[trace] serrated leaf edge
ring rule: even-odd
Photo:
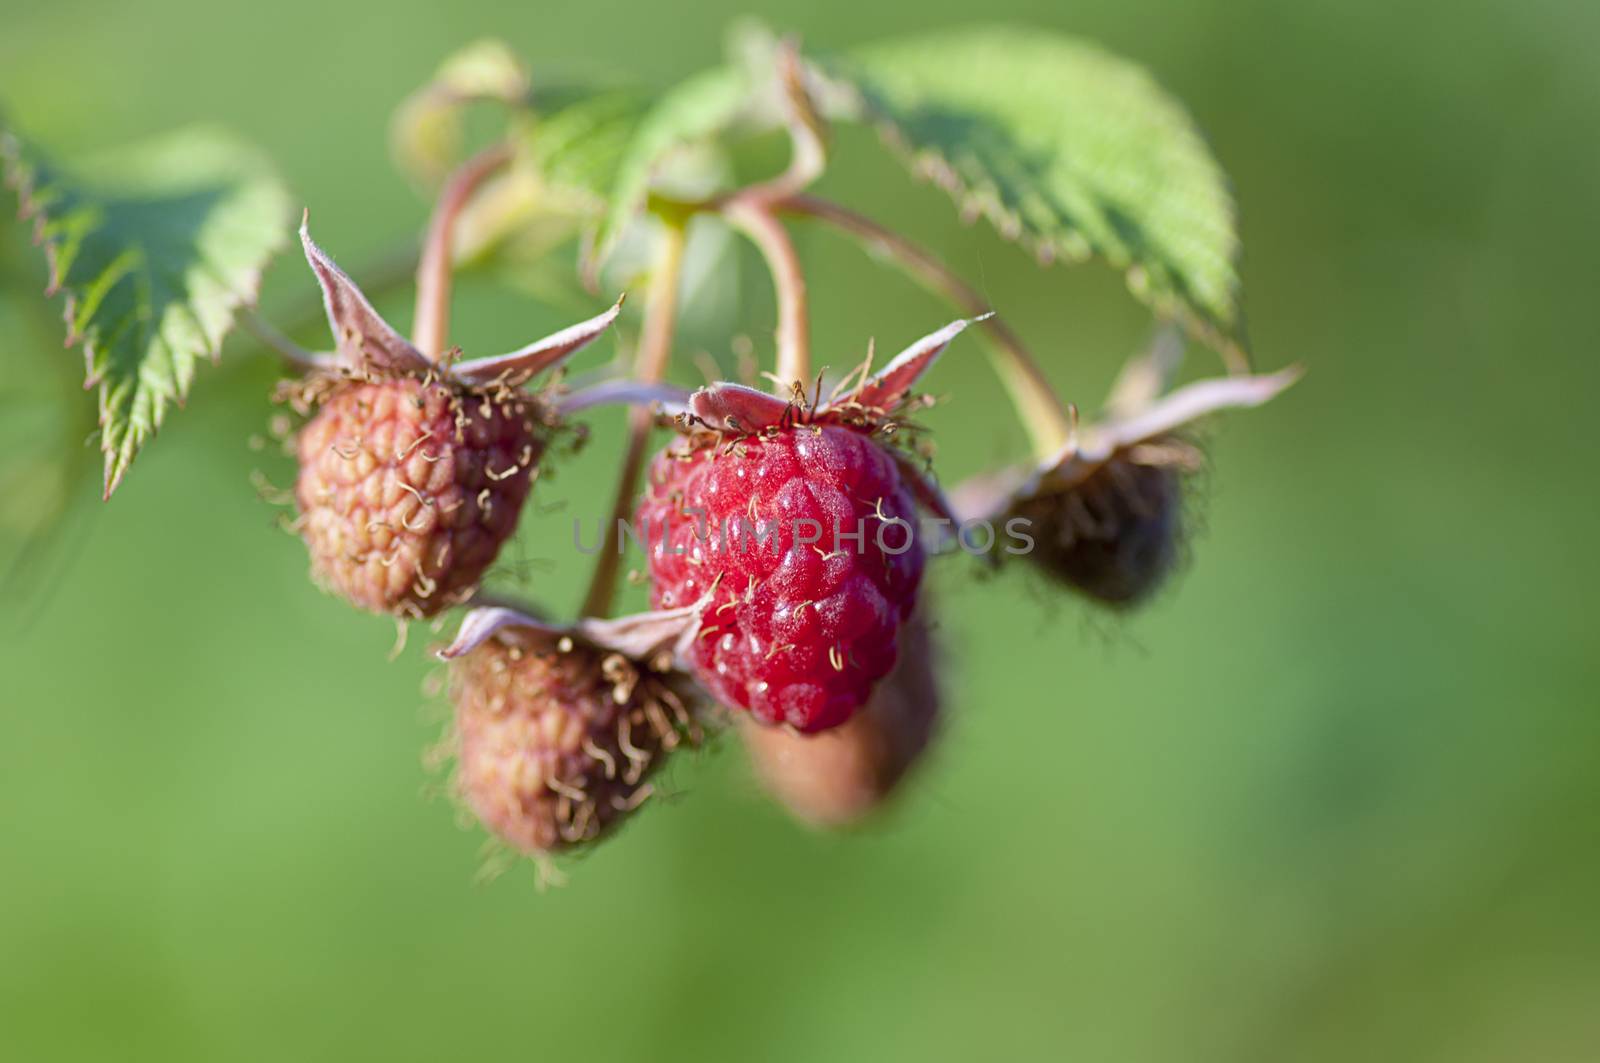
[[[1152,291],[1143,265],[1117,261],[1111,256],[1094,250],[1078,232],[1055,236],[1032,234],[1017,212],[1007,208],[993,188],[968,186],[947,156],[936,148],[915,146],[894,119],[877,107],[845,71],[811,64],[812,73],[849,99],[855,118],[871,127],[891,153],[899,157],[916,180],[928,181],[946,193],[956,205],[963,220],[985,217],[1001,237],[1022,247],[1044,268],[1061,259],[1076,265],[1098,256],[1121,273],[1131,294],[1151,308],[1158,317],[1178,322],[1190,336],[1219,352],[1237,370],[1249,370],[1250,355],[1237,278],[1232,286],[1237,318],[1231,334],[1208,316],[1191,308],[1181,297]],[[1238,211],[1227,175],[1218,168],[1227,215],[1237,223]],[[1182,112],[1190,132],[1204,143],[1204,137],[1186,110]],[[1231,259],[1237,267],[1240,251],[1237,238]]]
[[[0,176],[18,198],[18,221],[32,223],[31,243],[43,250],[47,272],[46,298],[64,294],[63,320],[67,330],[63,346],[67,348],[82,344],[85,367],[85,391],[99,386],[97,423],[101,430],[101,448],[104,458],[102,501],[109,500],[147,439],[137,439],[139,433],[131,427],[121,444],[113,443],[108,423],[109,383],[98,379],[93,367],[97,351],[76,324],[78,297],[72,290],[64,288],[57,244],[44,236],[50,213],[37,201],[35,182],[30,176],[30,167],[21,160],[19,139],[9,131],[0,131]],[[214,342],[204,329],[198,329],[204,343],[200,352],[216,364],[220,359],[221,340],[231,331],[240,308],[253,308],[257,303],[265,267],[250,269],[242,285],[222,285],[227,296],[219,301],[219,307],[227,316],[219,338]],[[174,400],[182,409],[193,381],[176,372]],[[152,438],[164,423],[166,409],[164,403],[155,409],[147,436]],[[284,234],[268,252],[269,259],[288,243]]]

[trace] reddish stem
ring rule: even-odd
[[[462,210],[483,182],[512,158],[510,145],[500,144],[484,150],[461,165],[443,187],[431,218],[417,270],[416,304],[413,327],[413,343],[428,359],[437,361],[444,349],[448,330],[453,269],[452,252],[455,227]]]
[[[635,362],[635,380],[644,383],[657,383],[663,379],[669,359],[676,322],[686,230],[682,221],[664,221],[648,291],[642,330]],[[609,613],[621,562],[618,524],[630,517],[655,415],[644,405],[630,407],[628,442],[600,552],[582,608],[582,615],[602,617]]]
[[[809,328],[807,291],[803,270],[789,233],[770,205],[762,200],[736,196],[722,205],[722,213],[729,222],[748,236],[762,253],[774,281],[778,311],[776,376],[783,394],[794,381],[807,382],[810,374]]]
[[[776,209],[824,221],[899,264],[915,279],[973,316],[984,315],[990,308],[985,298],[934,254],[913,241],[867,217],[835,203],[798,193],[773,204]],[[999,352],[995,365],[1029,431],[1037,455],[1042,458],[1055,453],[1071,436],[1071,418],[1035,359],[1020,338],[999,316],[988,316],[982,324]]]

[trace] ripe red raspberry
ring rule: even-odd
[[[303,356],[313,369],[308,377],[285,388],[285,395],[300,413],[311,417],[295,441],[300,465],[295,495],[316,581],[363,609],[405,617],[426,618],[466,599],[515,528],[550,433],[560,426],[556,411],[522,388],[533,375],[558,363],[600,335],[616,317],[619,307],[507,355],[461,362],[452,350],[435,364],[380,317],[356,286],[311,239],[304,224],[300,232],[306,257],[321,286],[337,350],[332,356]]]
[[[866,706],[841,726],[821,734],[798,734],[740,719],[740,731],[756,773],[767,790],[797,819],[816,828],[847,828],[883,807],[909,772],[923,758],[940,724],[940,692],[931,657],[929,632],[918,616],[902,628],[900,658],[893,672],[880,683]]]
[[[687,607],[709,596],[701,611],[702,629],[687,654],[697,679],[723,704],[749,710],[758,721],[812,733],[840,725],[868,700],[874,684],[895,666],[898,629],[913,610],[926,559],[915,530],[917,499],[938,506],[937,495],[902,452],[883,444],[914,380],[967,323],[960,321],[914,344],[879,375],[823,405],[786,402],[733,384],[703,389],[692,399],[688,443],[669,446],[652,465],[649,487],[637,511],[639,529],[649,537],[653,600],[658,608]]]
[[[455,706],[456,792],[489,831],[524,854],[549,854],[593,842],[612,829],[651,795],[648,779],[666,753],[694,730],[685,702],[674,689],[672,676],[572,634],[554,638],[537,631],[504,631],[451,662],[451,688]]]
[[[544,414],[536,400],[508,388],[494,394],[402,376],[369,382],[336,383],[296,440],[300,467],[296,490],[303,537],[310,551],[314,579],[355,605],[371,611],[427,618],[468,596],[516,526],[544,446]]]
[[[868,699],[873,683],[894,667],[897,629],[911,612],[924,567],[924,554],[911,529],[916,507],[890,456],[868,436],[852,428],[822,424],[753,436],[726,450],[712,439],[688,450],[672,446],[656,459],[638,519],[656,543],[650,557],[654,604],[661,609],[689,604],[712,592],[699,636],[688,652],[699,679],[722,703],[748,709],[759,719],[809,732],[839,725]],[[704,509],[704,529],[686,507]]]

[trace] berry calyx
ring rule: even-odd
[[[695,394],[684,426],[688,436],[656,457],[637,515],[638,526],[649,538],[653,604],[662,609],[703,601],[700,632],[686,654],[696,677],[720,702],[750,712],[756,720],[812,733],[841,725],[869,700],[874,684],[895,666],[898,631],[914,608],[926,558],[915,527],[917,501],[942,511],[940,497],[904,452],[883,442],[894,430],[913,381],[967,324],[959,322],[914,344],[882,373],[825,404],[806,403],[801,392],[790,403],[734,384],[718,385]]]
[[[1269,375],[1243,375],[1203,380],[1163,394],[1177,368],[1182,343],[1163,337],[1149,351],[1131,360],[1106,404],[1106,413],[1098,422],[1081,427],[1061,449],[1031,470],[1007,469],[966,482],[955,492],[962,521],[1007,521],[1007,527],[1024,532],[1033,545],[1022,553],[1055,579],[1105,605],[1128,608],[1149,599],[1175,567],[1181,547],[1184,476],[1200,466],[1200,452],[1183,437],[1185,427],[1221,409],[1260,406],[1294,383],[1302,373],[1297,366]]]

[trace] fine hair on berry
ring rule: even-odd
[[[510,635],[491,639],[450,663],[451,692],[454,705],[455,793],[489,832],[518,852],[532,855],[556,853],[592,843],[613,829],[652,794],[650,779],[667,752],[699,736],[689,699],[671,673],[569,635],[556,639]]]
[[[1039,494],[1016,503],[1015,515],[1029,520],[1036,545],[1029,558],[1058,579],[1099,602],[1116,607],[1130,607],[1146,600],[1161,586],[1179,558],[1182,527],[1183,469],[1169,461],[1142,462],[1120,452],[1073,487]]]
[[[295,390],[303,409],[316,411],[295,439],[300,468],[295,490],[301,535],[309,548],[313,577],[319,584],[364,610],[413,618],[428,618],[468,597],[515,528],[534,479],[550,426],[538,399],[515,388],[470,388],[451,382],[405,375],[385,375],[366,380],[311,380]]]

